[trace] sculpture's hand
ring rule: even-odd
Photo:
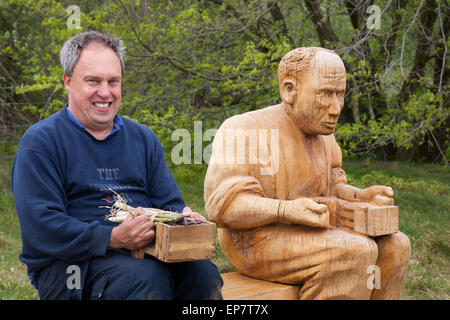
[[[394,203],[393,197],[394,193],[392,187],[378,185],[374,185],[367,188],[363,189],[359,192],[359,200],[363,202],[368,202],[377,205],[393,205]]]
[[[316,227],[329,227],[329,213],[326,205],[319,204],[310,199],[306,198],[298,198],[300,199],[281,201],[279,212],[279,220],[285,222]]]

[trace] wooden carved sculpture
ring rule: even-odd
[[[394,205],[392,188],[384,186],[373,186],[361,189],[348,185],[342,165],[342,156],[333,134],[343,105],[346,86],[346,74],[343,62],[334,52],[321,48],[308,47],[292,50],[281,60],[278,71],[281,104],[231,117],[222,124],[214,139],[212,153],[205,181],[205,211],[209,219],[215,222],[219,228],[219,242],[224,253],[239,272],[255,278],[284,283],[300,285],[299,299],[399,299],[410,258],[411,250],[409,238],[398,230],[398,208]],[[370,272],[378,267],[381,278],[380,286],[369,285]]]

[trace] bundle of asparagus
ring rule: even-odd
[[[169,224],[188,225],[204,223],[201,219],[192,218],[178,213],[154,208],[142,208],[145,214],[149,216],[150,220],[153,222],[160,222]],[[110,213],[105,218],[113,222],[117,222],[122,223],[129,215],[134,219],[136,207],[128,206],[126,202],[118,193],[111,189],[108,190],[112,191],[117,197],[117,199],[112,206],[100,206],[100,208],[110,208]]]

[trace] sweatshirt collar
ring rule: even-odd
[[[123,125],[123,121],[121,117],[117,114],[116,114],[113,121],[114,124],[112,132],[105,138],[107,138],[116,132],[120,130],[120,129]],[[65,109],[70,120],[74,123],[79,127],[83,129],[85,129],[85,128],[71,113],[68,107],[68,105],[66,105]]]

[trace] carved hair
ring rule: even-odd
[[[60,60],[64,73],[69,77],[71,77],[82,50],[91,43],[96,42],[103,44],[113,50],[119,58],[123,76],[124,68],[124,54],[125,48],[121,39],[109,35],[94,31],[90,31],[81,33],[74,36],[64,43],[60,53]]]
[[[310,70],[313,66],[312,61],[318,51],[325,51],[337,55],[335,52],[324,48],[316,47],[301,47],[290,51],[283,57],[279,64],[278,71],[278,77],[280,86],[286,78],[293,77],[297,79],[301,78],[303,74]]]

